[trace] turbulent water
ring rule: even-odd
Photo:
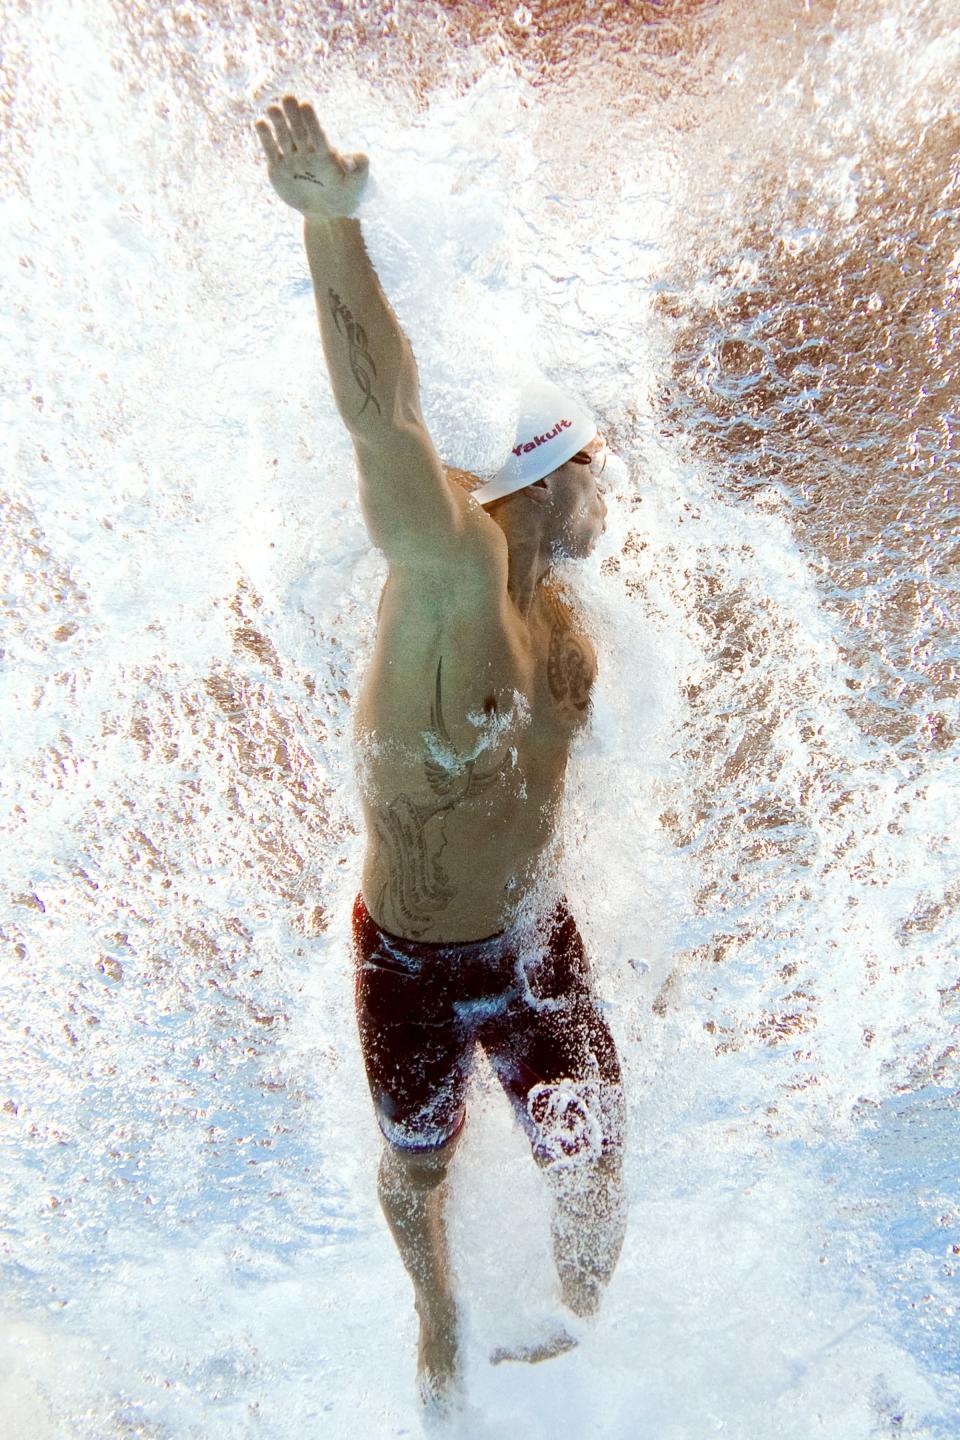
[[[251,122],[283,92],[313,99],[336,144],[369,150],[378,185],[367,220],[370,249],[418,355],[428,421],[448,462],[483,469],[498,458],[516,378],[534,364],[582,396],[625,461],[599,555],[568,577],[585,602],[602,656],[592,727],[572,759],[563,878],[587,940],[628,1081],[630,1225],[623,1257],[598,1322],[579,1349],[535,1370],[486,1362],[555,1305],[544,1193],[504,1101],[479,1067],[470,1128],[454,1167],[451,1226],[465,1311],[471,1435],[666,1440],[960,1436],[958,1069],[958,509],[956,479],[960,11],[932,0],[596,4],[172,5],[23,0],[6,8],[3,65],[2,702],[0,1411],[9,1440],[417,1436],[412,1295],[375,1200],[377,1141],[353,1021],[347,926],[361,859],[349,719],[384,571],[361,526],[348,446],[326,387],[297,221],[268,188]]]

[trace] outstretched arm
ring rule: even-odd
[[[360,498],[371,539],[393,560],[418,566],[454,562],[467,502],[448,485],[421,414],[418,375],[412,350],[381,287],[365,248],[359,222],[353,217],[367,178],[368,162],[364,155],[342,156],[329,145],[311,106],[288,96],[255,126],[268,161],[268,175],[279,196],[305,216],[304,233],[324,351],[336,405],[354,440],[360,475]]]

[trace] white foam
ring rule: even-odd
[[[578,1349],[544,1367],[487,1366],[486,1356],[557,1314],[545,1196],[525,1143],[483,1064],[454,1174],[451,1224],[465,1304],[473,1429],[555,1437],[905,1435],[931,1440],[957,1432],[950,1247],[959,1241],[950,1086],[955,1086],[956,758],[950,694],[937,700],[948,728],[915,762],[864,729],[850,705],[884,622],[882,588],[865,587],[860,632],[834,602],[831,560],[800,539],[803,497],[771,482],[748,497],[716,458],[689,451],[682,423],[665,424],[676,342],[659,297],[714,304],[762,280],[766,258],[737,228],[758,208],[794,257],[863,213],[858,135],[903,136],[944,116],[957,40],[945,20],[902,4],[874,17],[841,6],[831,41],[809,16],[764,39],[782,10],[739,11],[709,46],[625,75],[624,65],[548,85],[508,62],[485,66],[466,44],[424,102],[332,41],[323,11],[289,8],[287,23],[130,6],[112,16],[87,1],[9,17],[5,177],[2,413],[12,474],[4,527],[2,1014],[7,1041],[0,1081],[5,1314],[1,1407],[11,1436],[416,1435],[411,1292],[376,1205],[377,1139],[354,1031],[348,936],[361,847],[349,723],[383,572],[359,519],[348,445],[329,399],[297,224],[267,188],[250,124],[265,96],[316,93],[335,142],[370,150],[383,206],[369,244],[418,354],[427,416],[448,463],[491,469],[505,445],[503,398],[534,362],[588,398],[623,458],[600,553],[574,576],[602,654],[592,722],[571,763],[562,878],[585,935],[628,1080],[630,1232],[606,1305]],[[878,1158],[919,1126],[897,1108],[914,1090],[925,1141],[902,1180]],[[709,210],[714,244],[730,244],[729,275],[698,273],[693,233]],[[899,703],[926,707],[935,666],[917,649]],[[702,363],[703,385],[719,375],[719,331]],[[722,149],[727,135],[759,156],[753,169]],[[810,187],[810,214],[790,210],[790,185]]]

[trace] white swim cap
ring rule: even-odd
[[[556,386],[541,378],[529,382],[521,393],[515,443],[506,462],[492,479],[471,493],[482,505],[490,503],[534,483],[561,466],[596,436],[597,428],[591,417]]]

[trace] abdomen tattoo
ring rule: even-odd
[[[421,803],[403,792],[387,805],[376,809],[376,830],[387,867],[387,879],[378,898],[379,915],[394,915],[410,938],[419,938],[455,897],[456,891],[443,864],[443,852],[446,846],[445,819],[459,804],[492,785],[514,762],[511,750],[485,770],[480,768],[478,755],[468,760],[455,750],[444,721],[442,706],[442,656],[437,669],[434,700],[430,712],[430,724],[425,734],[428,750],[424,763],[425,778],[435,798]]]

